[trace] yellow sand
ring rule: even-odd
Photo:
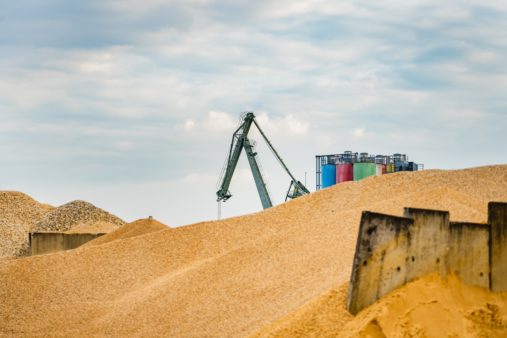
[[[436,273],[424,277],[395,290],[354,317],[346,311],[346,296],[347,284],[332,290],[305,305],[296,311],[257,332],[256,337],[388,337],[507,337],[507,292],[493,293],[486,289],[464,285],[455,275],[443,280]]]
[[[147,218],[149,219],[141,219],[125,225],[119,228],[116,228],[116,231],[107,234],[85,244],[86,245],[97,245],[111,242],[116,240],[129,238],[144,235],[156,231],[167,230],[169,227],[162,223],[154,219]]]
[[[429,171],[393,174],[342,184],[292,201],[256,214],[214,222],[206,222],[113,241],[99,245],[87,245],[74,250],[16,260],[0,261],[0,333],[7,336],[60,335],[70,336],[117,335],[208,337],[236,337],[249,336],[291,314],[306,304],[348,281],[350,272],[361,211],[367,209],[401,216],[404,206],[450,210],[452,220],[485,222],[487,218],[487,201],[507,201],[507,166],[492,166],[458,171]],[[372,324],[368,327],[374,331],[379,328]]]
[[[120,226],[116,225],[116,224],[104,221],[96,221],[98,222],[89,223],[77,226],[68,231],[64,232],[69,234],[76,233],[109,233],[114,231],[120,229]]]

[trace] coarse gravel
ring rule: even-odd
[[[86,201],[77,200],[70,202],[59,207],[46,214],[44,217],[33,226],[33,231],[56,231],[63,232],[68,231],[78,226],[82,227],[89,224],[95,223],[100,221],[115,224],[113,225],[121,226],[125,224],[125,221],[110,213],[101,209]]]
[[[52,211],[55,208],[46,204],[42,204],[25,194],[20,192],[12,191],[0,191],[0,258],[26,256],[29,252],[29,244],[28,235],[33,224],[41,220],[47,213]]]
[[[48,204],[40,203],[24,193],[13,191],[0,191],[0,259],[21,257],[30,255],[29,233],[36,231],[58,231],[63,232],[70,231],[74,233],[83,232],[109,232],[117,229],[126,223],[123,220],[85,201],[73,201],[56,208]]]

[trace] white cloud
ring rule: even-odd
[[[288,114],[280,117],[271,118],[269,114],[261,111],[260,113],[255,112],[256,120],[260,126],[268,135],[276,133],[278,136],[289,135],[303,135],[308,133],[310,127],[310,123],[292,114]],[[194,119],[187,119],[181,126],[183,130],[188,131],[198,130],[209,133],[222,133],[227,132],[231,134],[237,129],[242,121],[239,114],[235,115],[226,112],[214,111],[210,111],[202,122]]]
[[[204,130],[207,131],[214,132],[233,131],[233,128],[239,126],[238,120],[234,118],[229,114],[225,112],[215,111],[210,111],[203,125]]]
[[[206,173],[189,173],[183,177],[183,181],[186,183],[197,183],[214,182],[217,180],[217,176],[208,174]]]
[[[356,3],[349,1],[342,1],[338,2],[330,0],[319,0],[315,1],[280,1],[272,2],[264,9],[263,13],[265,16],[279,19],[292,16],[313,14],[314,15],[323,15],[327,16],[336,15],[345,15],[361,17],[367,17],[373,13],[365,7],[359,7]]]
[[[269,114],[266,112],[260,111],[262,112],[256,113],[256,119],[262,129],[269,133],[276,133],[280,135],[288,135],[292,134],[299,135],[307,134],[309,130],[310,126],[309,122],[299,118],[293,114],[288,114],[281,117],[270,118]]]
[[[128,150],[133,150],[137,148],[137,144],[135,142],[129,141],[119,141],[112,144],[114,149],[125,151]]]
[[[363,138],[365,136],[365,132],[364,128],[355,128],[352,133],[354,137],[354,138],[359,139]]]
[[[451,150],[457,157],[480,143],[485,150],[480,156],[506,162],[498,145],[507,142],[501,129],[507,122],[501,113],[505,110],[507,38],[506,2],[501,0],[484,0],[479,11],[475,5],[448,2],[391,0],[382,2],[291,1],[225,2],[151,0],[144,2],[129,0],[101,3],[95,10],[108,9],[98,18],[85,16],[95,11],[82,11],[83,19],[97,22],[110,17],[113,31],[98,34],[88,30],[71,41],[58,41],[51,49],[34,40],[23,41],[24,47],[8,46],[0,57],[0,137],[10,156],[4,167],[4,181],[31,182],[49,190],[56,186],[68,167],[88,165],[101,166],[101,173],[116,175],[119,166],[126,171],[136,162],[136,173],[147,187],[155,169],[178,181],[158,188],[169,201],[174,192],[182,193],[174,216],[179,224],[190,218],[183,210],[185,205],[193,205],[197,190],[202,201],[209,199],[214,209],[214,186],[233,132],[239,124],[239,112],[252,108],[261,127],[297,177],[313,176],[315,154],[339,152],[346,149],[373,152],[405,151],[418,160],[423,153],[436,166],[460,166],[478,164],[478,157],[449,161],[447,155]],[[233,181],[237,214],[259,204],[245,156]],[[275,196],[282,195],[287,188],[284,174],[263,147],[260,135],[251,134],[259,143],[259,153]],[[87,190],[90,197],[101,183],[92,175],[81,177],[76,193]],[[128,158],[97,159],[103,145],[128,152]],[[44,12],[38,22],[36,13],[25,23],[32,32],[36,22],[44,29]],[[76,147],[89,163],[73,162]],[[32,149],[45,155],[40,162],[30,158]],[[448,143],[451,132],[457,146],[444,148],[438,145]],[[33,171],[40,172],[45,181],[33,180]],[[175,13],[181,14],[181,21],[167,19]],[[161,210],[168,204],[159,201]],[[153,193],[147,188],[143,190],[146,195]],[[151,205],[138,206],[148,210]]]
[[[184,130],[189,131],[193,130],[196,124],[194,120],[190,119],[185,120],[185,121],[183,126]]]
[[[482,51],[475,51],[469,54],[468,56],[471,61],[481,63],[486,63],[484,64],[490,63],[496,60],[497,59],[497,55],[495,52],[491,51],[484,51],[480,50]]]
[[[293,133],[294,134],[305,134],[308,132],[309,128],[309,123],[301,120],[298,120],[294,115],[290,114],[285,117],[285,121],[287,125],[289,132]]]

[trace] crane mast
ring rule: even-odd
[[[264,209],[268,208],[272,206],[272,202],[268,192],[267,187],[261,172],[260,167],[256,158],[257,154],[254,150],[252,142],[247,137],[253,123],[255,125],[268,145],[268,146],[284,169],[288,174],[292,180],[286,198],[295,198],[309,193],[308,189],[299,181],[295,179],[262,130],[259,126],[255,119],[255,115],[251,112],[247,112],[240,126],[233,134],[228,156],[224,168],[223,176],[219,179],[219,189],[217,193],[217,202],[226,201],[233,195],[229,192],[229,187],[242,150],[244,149],[250,166],[261,202]]]

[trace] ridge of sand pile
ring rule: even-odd
[[[430,274],[407,284],[393,291],[353,317],[346,309],[347,283],[326,293],[306,304],[296,311],[260,330],[254,337],[373,337],[480,337],[507,337],[507,292],[493,293],[483,288],[465,285],[454,274],[444,280],[437,274]]]
[[[119,218],[99,208],[88,202],[79,200],[77,201],[73,201],[63,205],[46,214],[41,220],[34,225],[33,231],[59,231],[63,232],[68,231],[78,226],[84,227],[83,226],[100,221],[102,221],[114,224],[121,227],[125,222]]]
[[[168,226],[154,219],[148,219],[140,219],[130,223],[124,225],[113,232],[107,234],[89,242],[84,245],[98,245],[111,242],[116,240],[129,238],[144,235],[152,232],[170,229]]]
[[[91,223],[87,223],[73,227],[71,230],[64,232],[69,234],[78,233],[103,233],[107,234],[121,228],[119,225],[110,222],[100,221]]]
[[[451,220],[487,221],[487,201],[507,201],[507,165],[453,171],[427,171],[391,174],[337,185],[255,214],[212,222],[205,222],[114,241],[104,245],[86,245],[75,250],[0,262],[0,334],[11,336],[52,335],[61,336],[90,335],[187,336],[242,337],[250,335],[295,311],[308,302],[349,280],[361,211],[373,208],[377,211],[402,216],[403,207],[430,207],[434,209],[449,209]]]
[[[0,191],[0,257],[8,257],[23,256],[27,254],[29,250],[28,232],[30,232],[32,225],[42,219],[47,212],[51,211],[54,207],[44,204],[39,203],[27,195],[20,192],[6,191]]]

